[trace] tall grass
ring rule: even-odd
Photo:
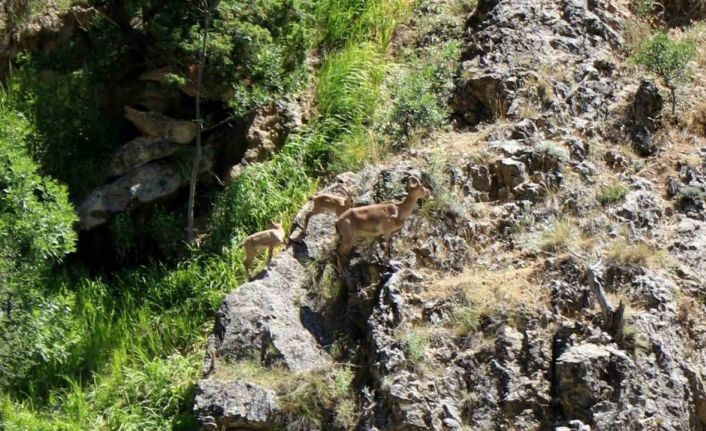
[[[320,31],[320,44],[325,48],[341,48],[349,44],[355,44],[369,42],[384,49],[389,45],[395,30],[399,24],[409,18],[414,0],[321,0],[317,2],[316,15]]]

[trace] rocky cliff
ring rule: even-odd
[[[338,429],[389,430],[534,429],[581,430],[706,430],[706,208],[706,138],[659,121],[663,101],[654,82],[644,80],[624,58],[626,28],[633,17],[623,3],[598,0],[482,0],[468,19],[462,67],[452,101],[457,131],[436,135],[429,146],[410,149],[384,164],[336,178],[355,194],[355,206],[403,198],[405,179],[414,174],[433,190],[435,200],[424,202],[393,240],[392,260],[387,261],[378,241],[358,244],[351,255],[344,278],[335,269],[336,234],[332,216],[314,216],[306,236],[294,229],[291,242],[256,279],[228,295],[219,311],[206,356],[205,374],[198,386],[194,408],[203,429]],[[694,84],[687,106],[704,90]],[[296,217],[300,224],[308,206]]]

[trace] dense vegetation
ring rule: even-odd
[[[170,246],[164,251],[174,259],[142,268],[125,269],[113,274],[96,275],[79,263],[61,264],[62,257],[74,250],[76,237],[70,225],[76,220],[68,195],[77,198],[104,180],[105,155],[125,139],[116,125],[120,112],[105,106],[125,97],[119,90],[102,88],[101,82],[128,82],[138,72],[129,68],[147,61],[172,69],[167,78],[175,85],[184,85],[198,48],[199,16],[190,2],[136,1],[111,2],[95,0],[95,6],[105,11],[118,4],[121,9],[110,17],[98,15],[96,25],[78,41],[50,55],[36,54],[23,57],[0,102],[0,169],[3,185],[0,200],[0,273],[3,308],[0,312],[3,340],[0,351],[0,421],[6,430],[151,429],[194,429],[191,411],[194,384],[202,366],[204,337],[211,328],[213,313],[226,292],[236,288],[244,279],[242,251],[234,247],[245,235],[278,219],[288,222],[323,179],[342,170],[356,168],[398,145],[409,145],[447,122],[446,102],[459,50],[458,43],[444,43],[440,50],[417,47],[392,59],[387,50],[398,24],[408,21],[415,6],[411,0],[256,0],[221,0],[214,16],[206,81],[207,91],[232,90],[226,107],[233,118],[246,118],[255,108],[283,96],[314,87],[317,114],[300,133],[290,136],[283,150],[270,161],[253,165],[213,199],[208,238],[203,246],[178,253]],[[134,250],[130,216],[120,216],[112,224],[117,256]],[[180,230],[179,217],[160,209],[149,225],[157,237],[168,238]],[[322,59],[316,70],[306,68],[307,55]],[[129,24],[137,19],[144,24],[138,30]]]

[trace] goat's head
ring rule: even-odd
[[[415,176],[411,176],[408,180],[408,193],[412,194],[412,195],[420,198],[423,197],[426,199],[431,199],[432,197],[430,190],[425,187],[419,179]]]

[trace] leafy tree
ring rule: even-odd
[[[647,69],[656,74],[661,78],[670,91],[672,104],[672,115],[675,115],[676,109],[676,92],[678,85],[682,84],[690,80],[692,75],[692,71],[690,63],[694,60],[697,52],[695,43],[691,40],[679,41],[672,40],[667,33],[661,33],[648,40],[641,48],[634,58],[638,63],[644,65]]]

